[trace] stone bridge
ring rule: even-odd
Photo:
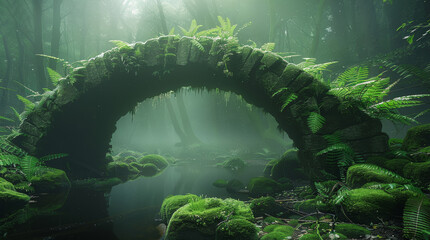
[[[284,60],[276,54],[247,46],[242,46],[217,38],[204,37],[197,40],[189,37],[164,36],[147,41],[117,47],[89,60],[84,66],[74,69],[53,91],[45,93],[41,100],[32,111],[28,112],[20,127],[21,134],[12,141],[32,155],[41,156],[52,153],[68,153],[70,157],[64,160],[52,161],[53,166],[64,169],[70,174],[76,176],[102,176],[105,163],[105,154],[109,150],[111,137],[116,129],[115,124],[123,116],[132,110],[140,101],[186,86],[194,88],[219,89],[233,92],[240,95],[249,103],[261,108],[275,118],[279,125],[294,142],[299,150],[299,158],[309,172],[320,167],[320,163],[314,154],[327,146],[323,136],[339,130],[344,140],[351,145],[356,152],[366,157],[387,151],[387,135],[381,132],[382,127],[379,120],[372,119],[358,109],[345,113],[339,111],[339,100],[335,97],[327,94],[328,88],[309,74]],[[317,134],[313,134],[307,126],[307,118],[311,112],[317,112],[326,118],[326,122]],[[292,92],[298,97],[281,112],[283,105]],[[273,94],[283,88],[288,90]]]

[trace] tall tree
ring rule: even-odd
[[[59,55],[60,42],[61,34],[60,30],[61,22],[61,5],[63,1],[64,0],[53,0],[53,23],[52,27],[51,44],[51,51],[50,55],[56,57],[60,56]],[[52,59],[50,59],[49,63],[49,67],[54,70],[56,70],[57,62],[56,60]]]
[[[33,0],[33,14],[34,36],[33,46],[34,60],[34,67],[36,72],[37,78],[37,89],[40,90],[45,87],[46,87],[47,83],[45,75],[44,62],[44,58],[37,55],[38,54],[44,54],[43,48],[42,27],[42,0]]]

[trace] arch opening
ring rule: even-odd
[[[106,163],[105,156],[110,147],[110,139],[115,130],[115,123],[143,100],[171,91],[175,91],[184,86],[195,88],[218,89],[230,91],[242,96],[245,101],[263,110],[273,116],[280,126],[294,142],[299,150],[299,157],[307,171],[320,169],[315,153],[327,147],[323,135],[339,132],[355,151],[365,156],[382,153],[387,150],[387,135],[381,132],[381,123],[356,109],[346,113],[338,111],[339,101],[334,97],[327,94],[328,88],[308,74],[274,54],[247,46],[230,48],[228,42],[221,39],[205,38],[198,40],[204,50],[194,44],[190,37],[165,36],[122,48],[115,48],[89,60],[85,66],[74,70],[53,92],[46,93],[44,97],[32,112],[28,113],[20,128],[21,135],[14,139],[14,143],[21,147],[31,154],[38,156],[54,153],[69,153],[71,158],[53,163],[54,167],[66,170],[72,177],[103,176]],[[318,133],[312,133],[307,125],[307,118],[311,112],[317,112],[326,118],[326,123]],[[283,106],[291,93],[298,97],[285,108]],[[283,87],[287,90],[279,92]]]

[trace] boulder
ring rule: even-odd
[[[155,165],[158,169],[162,170],[166,168],[169,164],[168,162],[163,156],[155,154],[149,154],[139,159],[139,162],[143,164],[147,164],[150,163]]]
[[[248,189],[251,195],[265,195],[280,192],[283,190],[291,189],[293,187],[289,184],[284,185],[277,182],[272,179],[264,177],[257,177],[251,179],[248,185]]]
[[[342,224],[337,224],[335,227],[335,231],[338,233],[340,233],[346,236],[350,239],[358,239],[363,238],[367,235],[370,235],[370,231],[367,229],[361,226],[355,224],[341,223]]]
[[[252,223],[244,219],[233,219],[226,222],[221,223],[216,230],[216,235],[215,240],[258,240],[258,235],[259,229]]]
[[[402,148],[402,149],[410,152],[415,151],[421,148],[425,147],[430,146],[430,124],[424,124],[426,125],[421,125],[410,128],[407,133],[406,136],[403,141]]]
[[[123,180],[125,180],[138,174],[139,174],[139,170],[132,166],[126,163],[115,161],[117,162],[110,162],[107,166],[107,176],[112,177],[117,177]]]
[[[187,194],[185,195],[176,195],[165,198],[162,204],[160,212],[160,215],[162,219],[167,224],[174,213],[174,212],[183,206],[193,201],[196,201],[202,199],[196,195],[192,194]]]
[[[430,184],[430,161],[425,161],[427,162],[410,163],[406,164],[403,169],[403,175],[416,181],[421,185],[426,186]]]
[[[29,202],[30,198],[28,195],[22,193],[16,192],[14,187],[13,184],[9,182],[2,178],[0,178],[0,216],[2,216],[7,213],[13,212],[13,211],[23,207]]]
[[[53,168],[43,167],[44,168],[39,168],[36,172],[34,176],[32,176],[29,180],[34,188],[36,192],[41,193],[41,192],[46,193],[55,193],[62,192],[69,189],[71,185],[69,180],[66,174],[63,170]]]
[[[354,187],[360,187],[365,184],[371,182],[387,183],[391,183],[406,184],[410,182],[409,180],[404,178],[385,169],[374,165],[366,164],[357,164],[348,168],[347,173],[346,181],[349,186]]]
[[[254,219],[251,209],[244,203],[240,201],[232,199],[227,199],[223,200],[218,198],[205,198],[185,205],[177,210],[172,216],[169,222],[166,235],[167,239],[172,240],[187,240],[191,239],[208,240],[213,240],[215,237],[216,231],[219,225],[228,219],[241,219],[251,221]]]

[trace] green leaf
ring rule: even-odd
[[[430,214],[429,210],[425,207],[424,203],[427,197],[425,196],[414,198],[409,198],[406,202],[403,213],[403,227],[404,225],[403,231],[405,235],[408,239],[425,239],[428,235],[428,231],[430,231]]]
[[[42,156],[39,160],[42,162],[50,161],[53,160],[63,158],[68,156],[68,154],[61,153],[59,154],[53,154],[47,155],[43,157]]]
[[[319,114],[315,112],[311,112],[307,120],[308,124],[309,129],[310,127],[311,132],[315,134],[316,133],[322,128],[326,120],[324,117]]]
[[[21,122],[22,122],[22,120],[21,116],[18,112],[14,107],[10,107],[11,109],[14,113],[17,119]]]
[[[47,66],[47,71],[51,81],[54,86],[57,86],[61,78],[62,78],[61,74],[60,74],[54,70],[48,67]]]
[[[30,111],[34,109],[35,105],[35,104],[26,98],[20,95],[17,95],[17,97],[20,101],[24,103],[25,107],[25,111]]]
[[[299,97],[295,94],[293,93],[291,94],[290,94],[284,103],[281,108],[281,112],[284,111],[285,108],[292,102]]]
[[[3,116],[0,116],[0,120],[8,121],[9,122],[14,122],[14,120]]]

